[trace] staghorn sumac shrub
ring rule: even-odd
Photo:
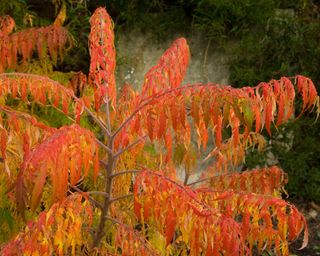
[[[83,73],[72,82],[81,81],[82,98],[52,79],[38,75],[19,73],[0,73],[1,112],[0,127],[1,171],[0,175],[3,187],[1,199],[5,198],[8,204],[0,206],[10,210],[16,219],[27,224],[0,247],[2,255],[53,255],[250,255],[254,252],[272,251],[279,255],[289,255],[288,244],[303,235],[302,249],[308,242],[308,231],[305,219],[295,206],[280,198],[288,179],[286,174],[278,167],[248,170],[240,174],[234,170],[245,160],[245,151],[251,147],[264,148],[265,140],[261,133],[265,129],[270,136],[273,127],[278,127],[292,119],[295,102],[301,100],[301,115],[310,111],[319,111],[319,97],[312,81],[305,76],[286,77],[261,83],[254,87],[235,88],[211,83],[181,85],[189,62],[189,48],[184,38],[177,39],[160,58],[157,64],[146,73],[141,92],[134,91],[130,85],[124,85],[120,92],[116,89],[115,79],[116,55],[114,44],[113,22],[104,8],[98,8],[91,17],[90,24],[89,47],[91,56],[90,69],[87,80]],[[6,104],[10,98],[28,103],[35,103],[42,107],[52,106],[68,117],[72,124],[57,128],[48,127],[29,114]],[[195,181],[188,181],[204,160],[209,161],[208,167],[200,170],[202,174]],[[92,129],[81,127],[82,120],[88,118],[97,124]],[[184,181],[179,180],[177,169],[185,170]],[[1,67],[6,67],[10,64],[5,58]],[[12,41],[5,29],[2,34]],[[25,52],[16,52],[22,56]]]

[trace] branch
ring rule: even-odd
[[[26,73],[22,73],[15,72],[11,73],[1,73],[0,76],[14,76],[27,77],[31,77],[36,78],[40,80],[45,80],[49,81],[53,84],[54,84],[58,87],[77,102],[79,102],[84,108],[84,109],[93,119],[105,133],[109,136],[111,134],[104,123],[87,107],[81,101],[73,92],[72,90],[68,89],[56,81],[49,78],[38,75]]]
[[[200,183],[207,181],[217,176],[211,176],[213,177],[209,177],[197,180],[197,181],[189,183],[189,184],[186,185],[188,186],[192,186],[197,184]],[[229,174],[224,174],[224,176],[231,176],[235,173],[231,173]]]
[[[127,174],[132,173],[140,173],[144,171],[145,170],[124,170],[126,171],[122,171],[114,173],[111,175],[110,176],[111,179],[113,179],[113,178],[118,176]]]
[[[84,109],[93,119],[103,131],[104,132],[108,135],[106,136],[110,136],[111,134],[107,127],[106,126],[92,111],[87,107],[83,104]],[[78,100],[80,99],[75,96],[73,96],[77,99],[78,99],[77,101],[80,101]]]
[[[118,197],[112,198],[110,199],[110,203],[113,203],[120,200],[132,197],[135,195],[132,193],[124,195]]]
[[[138,144],[148,136],[146,135],[144,135],[144,136],[140,138],[134,142],[130,144],[126,147],[122,149],[119,150],[115,155],[115,157],[117,157],[126,151]]]
[[[109,153],[112,153],[112,150],[106,145],[102,142],[100,140],[96,139],[96,142],[104,149]]]
[[[191,186],[195,185],[199,183],[201,183],[211,179],[210,177],[208,178],[200,179],[194,182],[192,182],[186,185],[187,186]]]
[[[73,189],[79,193],[82,194],[86,193],[87,192],[83,191],[76,186],[72,186],[69,182],[69,187]],[[72,191],[69,192],[74,193]]]
[[[107,145],[111,150],[108,154],[108,161],[105,166],[105,174],[106,172],[105,181],[105,193],[109,196],[105,196],[103,206],[101,212],[99,223],[95,233],[94,234],[93,239],[92,248],[99,246],[101,240],[104,234],[106,216],[107,216],[110,205],[110,197],[112,190],[112,180],[111,176],[113,173],[115,167],[116,159],[114,156],[114,138],[113,136],[109,136],[108,141],[108,145]]]
[[[134,110],[129,117],[126,118],[118,128],[112,135],[114,137],[122,130],[124,126],[125,126],[132,120],[135,115],[145,107],[150,104],[157,99],[158,99],[168,94],[172,93],[176,91],[184,91],[182,90],[198,87],[203,87],[214,86],[218,86],[215,84],[202,84],[198,83],[200,84],[187,85],[180,87],[178,87],[163,91],[159,93],[141,100],[141,105]]]
[[[157,173],[151,170],[146,170],[145,172],[149,173],[148,174],[156,176],[165,180],[173,184],[178,187],[183,191],[197,203],[211,212],[214,210],[205,203],[200,200],[191,194],[190,193],[187,189],[186,186],[184,186],[173,180],[168,177],[163,175],[164,174]]]
[[[105,197],[109,197],[109,194],[105,192],[101,191],[89,191],[85,193],[88,193],[89,195],[93,194],[91,195],[100,195]]]
[[[102,164],[105,169],[108,167],[107,163],[102,160],[99,160],[99,163]]]
[[[91,203],[92,203],[98,208],[102,210],[103,208],[102,204],[91,197],[88,197],[89,201],[91,201]]]
[[[91,201],[91,203],[92,203],[97,207],[101,209],[103,208],[103,207],[100,202],[96,201],[96,200],[89,196],[88,197],[89,201]],[[75,186],[71,186],[70,184],[70,188],[74,189],[75,190],[79,193],[82,194],[86,194],[87,192],[81,190]],[[73,194],[73,193],[75,193],[70,190],[68,190],[69,192]]]
[[[125,227],[130,228],[130,227],[123,223],[119,221],[118,220],[108,216],[105,217],[105,218],[110,221],[114,223],[115,224],[117,224]]]
[[[36,103],[45,107],[49,107],[53,108],[62,114],[73,123],[76,123],[75,119],[70,116],[62,111],[60,108],[56,107],[53,105],[49,104],[45,104],[34,102],[30,103],[32,104],[28,103],[26,104],[30,105]]]
[[[190,175],[188,171],[187,171],[185,167],[185,172],[184,183],[183,183],[185,187],[187,185]]]

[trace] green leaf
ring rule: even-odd
[[[9,210],[5,208],[0,208],[0,225],[1,227],[4,223],[8,223],[7,224],[10,229],[10,231],[12,231],[14,227],[14,219]]]

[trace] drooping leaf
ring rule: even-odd
[[[69,108],[74,108],[74,100],[77,99],[74,94],[72,90],[65,87],[59,83],[46,77],[31,74],[19,73],[2,73],[0,76],[0,95],[5,97],[10,96],[14,97],[18,97],[27,102],[27,103],[31,101],[44,105],[45,104],[51,105],[61,110],[66,114],[68,114],[70,110]],[[77,107],[75,110],[77,119],[80,113],[78,105],[85,105],[81,100],[77,100]]]
[[[20,165],[25,157],[29,154],[30,148],[37,144],[42,142],[46,138],[52,134],[56,129],[47,126],[39,122],[33,117],[27,114],[22,112],[16,111],[6,106],[0,106],[0,124],[1,138],[0,136],[2,158],[3,158],[5,169],[10,179],[16,178],[16,170]]]
[[[262,168],[250,170],[245,171],[241,173],[236,172],[231,174],[221,175],[210,178],[210,187],[216,190],[221,190],[231,189],[237,192],[243,192],[261,194],[268,195],[279,196],[279,192],[283,191],[284,187],[288,181],[287,175],[279,168],[277,166],[273,166],[268,168]]]
[[[17,67],[18,63],[18,56],[21,56],[24,64],[30,61],[33,54],[37,51],[40,59],[42,59],[50,57],[53,62],[56,63],[58,59],[58,55],[63,60],[63,52],[69,47],[73,45],[73,41],[67,30],[63,26],[52,25],[45,27],[35,28],[30,28],[10,34],[14,26],[14,21],[9,16],[1,17],[0,24],[0,37],[1,41],[0,46],[0,54],[1,58],[0,63],[0,73],[4,72],[7,69],[13,69]]]
[[[52,190],[51,197],[54,202],[59,201],[67,196],[68,182],[69,176],[74,185],[80,179],[79,172],[84,177],[88,176],[88,168],[92,165],[94,172],[94,177],[96,177],[99,163],[96,159],[96,154],[98,154],[98,147],[94,135],[89,131],[76,125],[62,127],[45,140],[38,146],[32,150],[28,156],[24,160],[21,166],[21,170],[18,177],[16,190],[17,202],[22,202],[19,208],[23,211],[26,205],[25,198],[21,198],[21,186],[25,187],[31,193],[30,200],[30,205],[34,211],[37,207],[40,201],[46,179],[50,179],[52,186]],[[75,166],[70,159],[75,158],[78,160]]]

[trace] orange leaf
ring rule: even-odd
[[[221,146],[222,140],[222,117],[220,114],[217,120],[215,131],[215,142],[217,147],[219,148]]]
[[[284,96],[281,92],[279,96],[278,109],[278,114],[276,126],[277,124],[277,126],[281,124],[283,120],[284,114]]]
[[[5,129],[1,129],[1,138],[0,136],[1,142],[1,149],[2,157],[5,161],[6,157],[6,151],[8,136],[7,131]]]
[[[266,129],[269,135],[270,136],[271,136],[271,132],[270,128],[272,119],[272,101],[270,100],[268,100],[266,104],[265,113],[265,123]]]
[[[176,217],[174,211],[174,210],[169,207],[169,208],[166,214],[165,225],[165,231],[166,243],[167,245],[172,242],[174,236],[175,230],[175,226],[177,222]]]
[[[166,125],[167,121],[167,117],[165,111],[165,110],[163,107],[161,110],[160,108],[159,121],[159,127],[157,136],[159,139],[163,137],[166,129],[167,123]]]
[[[30,206],[32,211],[35,211],[37,207],[39,204],[43,190],[44,185],[46,181],[47,174],[45,169],[41,168],[38,172],[36,177],[34,180],[34,187],[31,196],[31,201]]]

